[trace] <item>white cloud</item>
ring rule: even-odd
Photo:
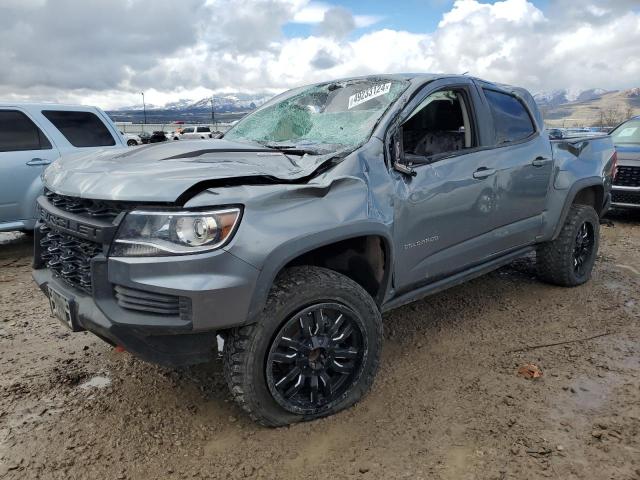
[[[584,0],[578,5],[572,0],[553,0],[544,11],[525,0],[508,0],[485,4],[475,0],[457,0],[432,32],[414,33],[383,28],[384,19],[371,15],[354,15],[336,3],[296,0],[184,0],[179,10],[168,0],[158,0],[153,8],[139,0],[113,0],[107,5],[86,2],[82,8],[70,0],[18,2],[1,4],[0,10],[0,98],[67,101],[84,101],[110,107],[139,103],[141,89],[150,103],[161,104],[183,98],[200,98],[215,92],[275,92],[301,84],[345,76],[385,72],[465,72],[491,80],[522,85],[534,91],[559,88],[623,88],[640,85],[640,13],[632,8],[638,0]],[[287,39],[282,32],[287,22],[313,25],[311,36]],[[380,23],[382,28],[361,33],[356,29]],[[52,13],[65,14],[52,24]]]
[[[294,8],[295,12],[292,19],[293,23],[308,24],[314,25],[321,23],[324,19],[326,12],[337,6],[328,3],[311,1],[307,3],[296,0],[294,4]],[[356,28],[365,28],[380,22],[384,18],[378,15],[353,15]]]
[[[332,7],[328,4],[317,2],[312,2],[305,5],[301,5],[297,10],[293,16],[292,21],[296,23],[309,24],[319,24],[324,18],[325,13]]]
[[[381,22],[384,17],[377,15],[354,15],[355,24],[356,28],[365,28],[376,24]]]

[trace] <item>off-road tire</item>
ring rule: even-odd
[[[576,204],[571,206],[564,224],[558,237],[554,240],[540,245],[537,250],[537,268],[539,278],[549,283],[561,286],[570,287],[581,285],[590,279],[594,263],[597,255],[599,243],[599,218],[595,210],[590,206]],[[586,262],[583,276],[576,273],[574,266],[574,249],[576,245],[576,238],[579,230],[586,221],[593,230],[593,245],[592,250]]]
[[[382,321],[380,312],[372,298],[361,286],[346,276],[325,268],[306,266],[288,268],[276,278],[268,297],[265,307],[255,323],[230,330],[226,335],[223,354],[225,378],[233,397],[240,407],[248,413],[253,420],[264,426],[276,427],[327,416],[349,407],[358,401],[370,390],[378,367],[382,341]],[[267,384],[265,369],[267,355],[275,336],[283,324],[297,312],[310,305],[327,301],[340,303],[358,314],[363,322],[368,346],[361,373],[342,399],[330,407],[311,414],[298,414],[285,410],[273,397]]]

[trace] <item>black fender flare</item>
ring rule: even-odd
[[[318,248],[352,238],[367,236],[377,236],[382,238],[385,251],[385,272],[380,291],[374,300],[380,309],[387,292],[391,289],[392,269],[394,259],[393,243],[390,228],[382,223],[364,221],[337,227],[330,230],[313,233],[303,237],[293,239],[279,246],[270,252],[259,274],[249,308],[246,324],[254,323],[257,317],[264,307],[270,290],[277,276],[287,264],[296,258]]]
[[[569,189],[565,198],[565,201],[558,221],[553,232],[551,239],[553,240],[557,238],[565,222],[571,207],[578,193],[586,188],[597,187],[603,189],[603,198],[602,196],[603,203],[605,202],[604,187],[603,182],[601,177],[588,177],[576,181]],[[596,210],[599,216],[604,205],[600,205]]]

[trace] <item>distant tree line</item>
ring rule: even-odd
[[[632,106],[626,106],[622,107],[618,105],[618,106],[606,108],[599,108],[595,120],[594,126],[603,127],[613,127],[625,121],[634,115],[634,110]]]
[[[575,127],[614,127],[634,116],[635,112],[633,106],[627,105],[618,105],[605,108],[600,107],[596,109],[593,116],[589,120],[583,119],[574,119],[570,117],[566,118],[555,118],[553,125],[562,128]],[[547,118],[547,114],[553,110],[546,106],[540,106],[539,108],[544,118]]]

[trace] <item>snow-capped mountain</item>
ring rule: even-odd
[[[192,123],[197,122],[207,123],[212,121],[211,108],[212,97],[208,97],[195,101],[191,99],[180,99],[161,106],[146,104],[146,120],[150,123],[160,123],[180,121]],[[237,93],[225,95],[214,95],[213,104],[216,121],[235,121],[263,104],[273,96],[269,94],[254,94]],[[144,117],[142,105],[137,105],[107,112],[114,121],[139,123],[143,121]]]
[[[584,102],[598,99],[604,94],[612,92],[601,88],[583,89],[575,89],[569,88],[550,91],[544,91],[534,94],[534,99],[539,106],[548,107],[552,108],[561,105],[574,102]]]
[[[265,93],[256,95],[250,94],[237,93],[223,96],[213,96],[214,108],[214,112],[226,112],[249,111],[254,109],[260,106],[273,96]],[[212,97],[206,97],[196,101],[192,99],[182,99],[162,105],[146,104],[146,111],[164,110],[171,111],[202,110],[211,111],[211,101]],[[142,105],[135,105],[135,106],[120,108],[113,111],[137,111],[143,109]]]

